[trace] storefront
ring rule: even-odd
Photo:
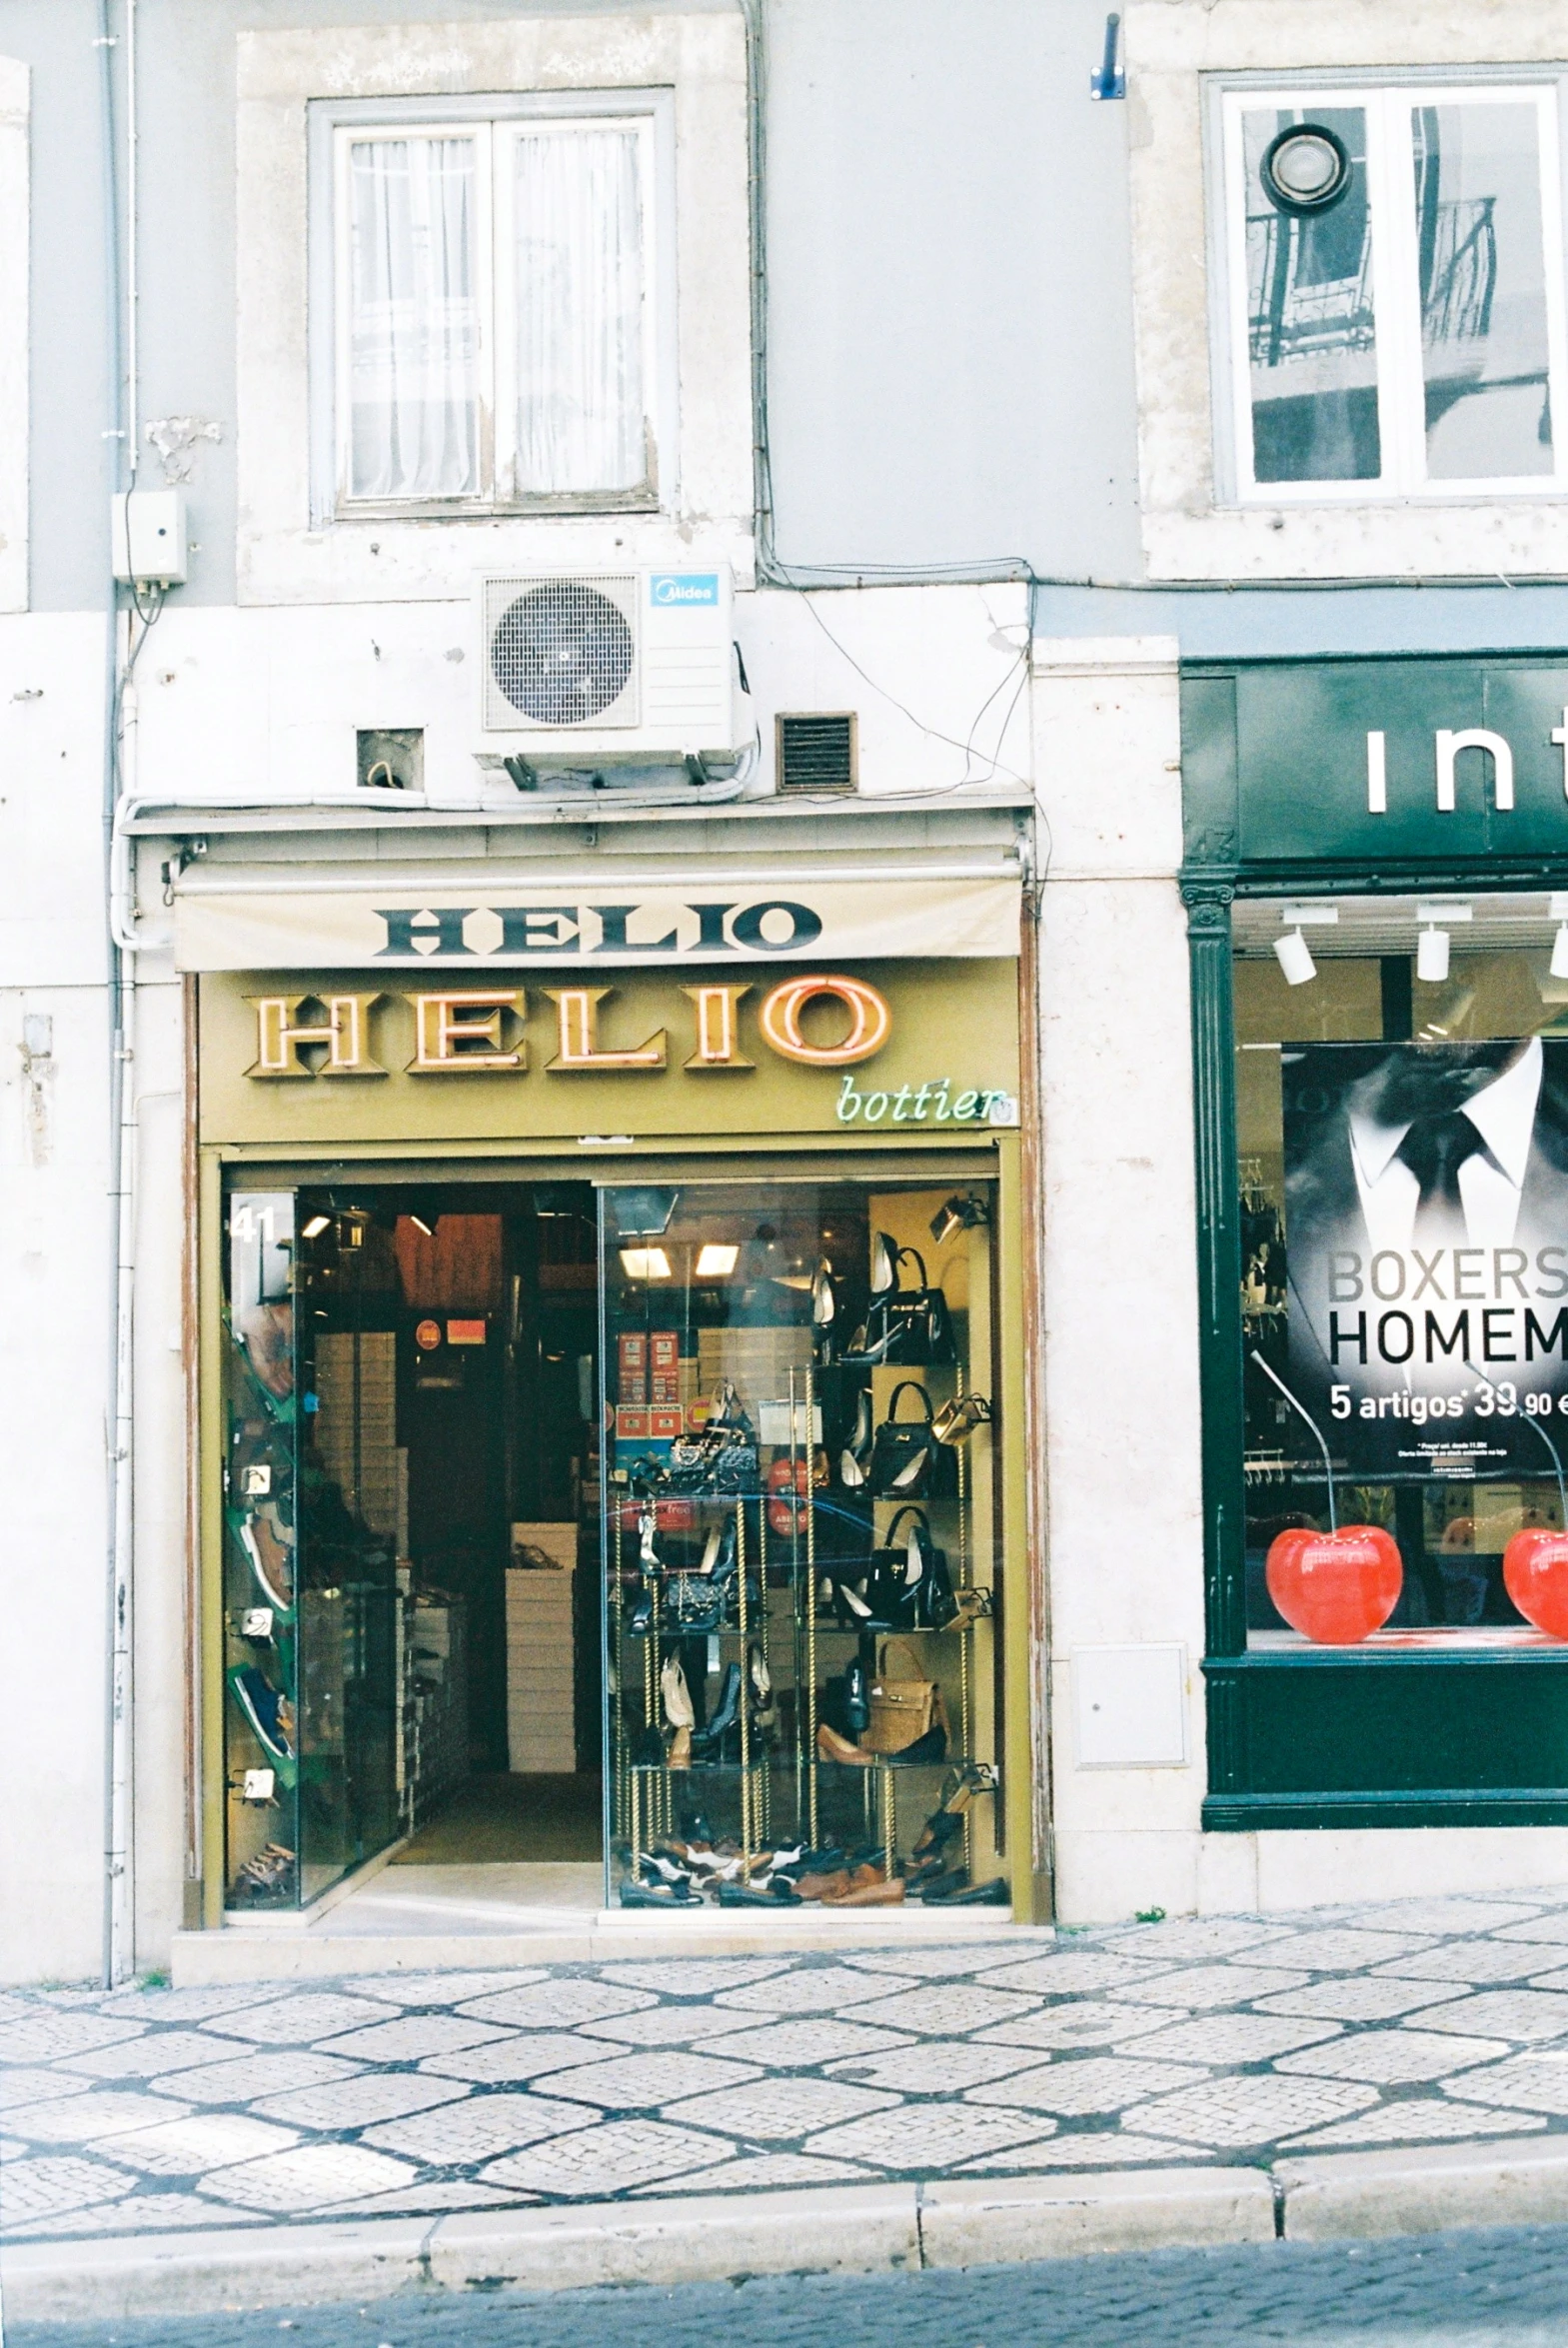
[[[1238,665],[1182,673],[1183,767],[1196,1104],[1207,1633],[1208,1787],[1206,1829],[1556,1828],[1568,1822],[1568,1541],[1563,1537],[1568,1421],[1568,663],[1505,658]]]
[[[181,883],[177,953],[195,994],[198,1102],[202,1667],[200,1805],[204,1925],[302,1914],[391,1849],[435,1851],[461,1865],[602,1861],[605,1905],[685,1909],[997,1904],[1032,1915],[1029,1538],[1023,1442],[1026,1266],[1017,872],[834,882],[801,873],[785,887],[540,884],[538,869],[315,871],[307,887],[248,853]]]

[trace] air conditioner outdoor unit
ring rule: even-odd
[[[732,574],[720,566],[491,575],[478,581],[477,608],[481,654],[479,755],[482,764],[679,766],[692,761],[716,772],[730,771],[755,741],[755,727],[741,683],[734,641]]]

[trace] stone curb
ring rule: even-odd
[[[170,1968],[176,1989],[274,1979],[305,1980],[408,1971],[512,1969],[541,1964],[681,1956],[793,1954],[994,1942],[998,1964],[1060,1945],[1052,1928],[1013,1924],[1001,1909],[972,1909],[947,1915],[922,1911],[915,1926],[907,1912],[852,1911],[839,1916],[808,1910],[798,1917],[785,1910],[765,1918],[704,1908],[702,1914],[673,1922],[661,1913],[627,1915],[612,1911],[569,1925],[455,1933],[354,1933],[331,1930],[330,1918],[313,1930],[229,1927],[222,1931],[175,1933]]]
[[[1432,2233],[1460,2227],[1549,2224],[1568,2221],[1568,2136],[1559,2135],[1297,2158],[1276,2163],[1272,2177],[1283,2204],[1285,2237],[1305,2241]]]
[[[136,2237],[18,2244],[0,2259],[7,2316],[14,2322],[110,2320],[387,2296],[404,2287],[553,2289],[636,2283],[668,2285],[765,2273],[858,2273],[1273,2239],[1274,2193],[1263,2171],[1237,2168],[842,2187],[524,2210]]]
[[[1568,2222],[1568,2136],[1294,2158],[1264,2170],[1240,2166],[869,2185],[443,2215],[19,2244],[0,2257],[6,2312],[13,2322],[57,2322],[188,2314],[387,2296],[403,2288],[552,2290],[600,2285],[668,2285],[768,2273],[866,2273],[1176,2248],[1424,2234],[1465,2227]]]

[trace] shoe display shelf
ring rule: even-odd
[[[880,1623],[846,1627],[836,1618],[815,1627],[815,1642],[827,1642],[830,1659],[858,1660],[867,1686],[872,1683],[877,1645],[892,1637],[931,1657],[930,1671],[937,1676],[940,1657],[957,1646],[957,1714],[940,1758],[913,1761],[901,1754],[873,1754],[860,1747],[852,1760],[832,1758],[820,1750],[813,1721],[807,1749],[808,1786],[807,1813],[812,1844],[818,1840],[819,1783],[823,1780],[843,1786],[860,1777],[865,1840],[881,1844],[889,1869],[897,1859],[899,1780],[915,1784],[960,1769],[984,1780],[975,1790],[996,1801],[1001,1781],[993,1760],[975,1751],[980,1640],[988,1647],[995,1630],[995,1590],[975,1577],[973,1472],[966,1443],[954,1449],[956,1490],[946,1498],[922,1501],[924,1508],[951,1513],[958,1614],[946,1625]],[[888,1404],[892,1386],[912,1373],[905,1367],[874,1368],[868,1382],[874,1403]],[[976,1853],[976,1823],[971,1802],[962,1810],[962,1866],[971,1877]],[[966,1391],[962,1361],[950,1368],[951,1399],[961,1401]],[[878,1496],[873,1502],[873,1520],[891,1517],[899,1502]]]
[[[972,1476],[965,1446],[956,1447],[956,1493],[930,1504],[950,1516],[958,1615],[940,1629],[920,1624],[841,1627],[822,1603],[821,1492],[810,1467],[821,1446],[805,1437],[817,1424],[824,1371],[814,1363],[787,1371],[790,1440],[760,1448],[760,1482],[744,1492],[686,1494],[695,1546],[717,1525],[735,1525],[734,1585],[724,1621],[695,1631],[669,1619],[668,1585],[697,1579],[689,1566],[645,1572],[628,1488],[613,1481],[609,1538],[609,1643],[612,1671],[613,1846],[623,1886],[651,1886],[660,1878],[655,1844],[678,1838],[686,1815],[722,1815],[741,1858],[740,1882],[750,1887],[758,1857],[796,1841],[813,1850],[843,1838],[877,1855],[889,1880],[899,1865],[899,1794],[919,1787],[926,1807],[957,1768],[976,1798],[992,1800],[1000,1789],[994,1764],[975,1754],[978,1674],[990,1671],[995,1593],[974,1575]],[[858,1658],[869,1683],[877,1644],[894,1636],[956,1671],[955,1699],[942,1752],[918,1760],[857,1750],[853,1761],[830,1759],[818,1748],[823,1682]],[[701,1730],[671,1732],[665,1721],[660,1677],[669,1657],[697,1640],[741,1676],[742,1695],[734,1725],[713,1754],[703,1755]],[[769,1745],[758,1736],[751,1664],[758,1654],[769,1677],[778,1719]],[[962,1881],[970,1884],[977,1851],[973,1798],[962,1808]],[[897,1501],[866,1496],[863,1536],[873,1542]],[[910,1372],[860,1372],[856,1382],[866,1393]],[[767,1486],[768,1467],[788,1461],[782,1489]],[[941,1380],[963,1395],[964,1370],[954,1366]],[[833,1365],[826,1379],[852,1375],[851,1365]],[[848,1514],[840,1494],[833,1506],[835,1525]],[[781,1509],[790,1517],[786,1532],[777,1526]]]

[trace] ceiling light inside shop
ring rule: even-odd
[[[317,1213],[309,1218],[303,1226],[301,1236],[307,1240],[314,1239],[327,1229],[331,1219],[326,1213]]]
[[[1568,979],[1568,893],[1554,893],[1549,900],[1550,918],[1559,925],[1554,939],[1549,966],[1550,977],[1559,980]]]
[[[428,1238],[435,1238],[435,1225],[422,1214],[410,1209],[406,1218]]]
[[[1451,940],[1446,931],[1429,927],[1420,932],[1417,955],[1417,977],[1425,984],[1441,984],[1446,982],[1449,974]]]
[[[1287,983],[1293,988],[1310,982],[1317,977],[1316,966],[1303,935],[1298,930],[1274,940],[1274,952]]]
[[[728,1278],[734,1271],[741,1251],[738,1244],[710,1242],[703,1245],[699,1251],[695,1268],[697,1278]]]
[[[1313,903],[1302,905],[1286,905],[1281,909],[1280,922],[1286,934],[1274,940],[1274,951],[1287,984],[1294,987],[1309,983],[1317,976],[1316,964],[1302,934],[1303,927],[1335,926],[1338,921],[1338,908],[1331,905]]]
[[[1449,932],[1454,925],[1470,923],[1473,910],[1467,903],[1417,903],[1416,918],[1420,928],[1417,952],[1416,975],[1424,984],[1443,984],[1448,980],[1451,943]]]
[[[620,1249],[620,1258],[625,1275],[632,1280],[669,1280],[673,1275],[667,1250],[659,1247],[632,1247]]]

